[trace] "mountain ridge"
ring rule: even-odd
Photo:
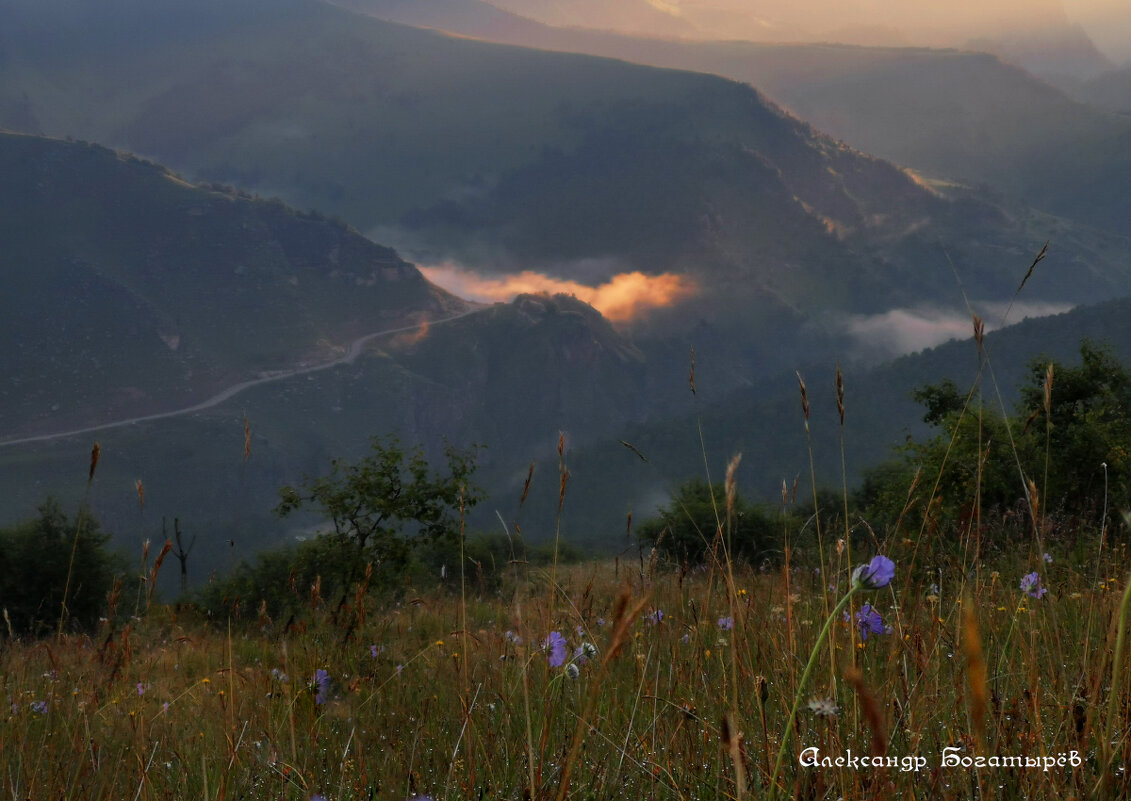
[[[474,0],[461,3],[439,0],[408,5],[382,0],[335,0],[344,7],[410,24],[425,18],[430,25],[494,41],[621,58],[636,63],[711,73],[753,85],[801,118],[856,148],[937,178],[987,184],[1049,212],[1122,233],[1125,213],[1110,194],[1131,172],[1124,145],[1131,136],[1131,121],[1106,113],[1107,100],[1094,107],[1080,101],[1112,96],[1099,77],[1086,85],[1099,87],[1091,97],[1086,87],[1069,94],[994,55],[953,48],[887,47],[826,43],[699,42],[643,38],[608,32],[552,27],[518,17],[501,19],[492,5]],[[1104,187],[1107,194],[1098,199],[1088,194],[1092,187]],[[1049,165],[1056,169],[1055,181],[1048,178]],[[1083,156],[1092,150],[1103,158]]]
[[[152,412],[179,399],[198,400],[211,389],[308,360],[321,361],[341,342],[418,314],[435,315],[466,308],[465,303],[431,285],[395,253],[317,215],[300,215],[275,201],[256,200],[233,190],[195,187],[159,166],[96,145],[0,132],[0,165],[7,179],[0,193],[0,241],[5,242],[4,268],[8,283],[0,324],[5,339],[17,345],[3,362],[11,381],[0,392],[5,434],[35,433],[52,418],[91,424],[103,413]]]

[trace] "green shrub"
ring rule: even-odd
[[[38,636],[55,630],[59,622],[66,590],[66,622],[69,628],[91,629],[106,611],[106,597],[122,567],[121,560],[106,550],[109,534],[101,532],[97,520],[81,510],[76,521],[70,521],[53,498],[48,498],[39,508],[39,517],[0,531],[0,608],[6,611],[13,633]],[[68,569],[71,573],[68,589]]]
[[[667,506],[660,509],[658,517],[645,522],[637,532],[641,541],[655,548],[664,556],[679,563],[699,564],[704,562],[717,540],[732,558],[758,564],[767,560],[774,561],[781,556],[781,522],[741,496],[736,497],[730,523],[725,518],[725,488],[720,484],[711,485],[701,479],[694,479],[682,485],[676,492]],[[722,559],[723,550],[717,552]]]
[[[1012,414],[1002,414],[999,407],[973,393],[967,398],[951,380],[918,389],[912,396],[925,406],[924,420],[937,432],[925,441],[901,445],[896,458],[868,472],[855,499],[875,528],[890,530],[901,520],[904,533],[919,530],[927,514],[927,529],[943,533],[942,542],[961,542],[963,534],[972,533],[1002,549],[1015,539],[1031,535],[1036,527],[1044,537],[1070,537],[1083,526],[1097,525],[1103,513],[1131,505],[1131,373],[1108,351],[1085,340],[1080,346],[1080,365],[1069,365],[1036,358],[1029,366],[1029,379]]]

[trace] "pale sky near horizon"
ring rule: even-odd
[[[1131,0],[1062,0],[1065,10],[1070,19],[1079,23],[1084,27],[1099,49],[1117,61],[1131,60]]]
[[[729,25],[762,25],[769,36],[775,26],[786,30],[804,28],[817,35],[843,29],[887,29],[905,34],[911,45],[933,37],[992,35],[1055,21],[1079,23],[1102,52],[1118,62],[1131,58],[1131,0],[647,0],[653,7],[694,21],[724,28]]]

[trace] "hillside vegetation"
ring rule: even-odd
[[[0,132],[0,169],[6,177],[0,193],[0,262],[8,285],[0,301],[0,335],[11,345],[0,359],[6,379],[0,384],[1,438],[77,427],[192,405],[229,385],[270,371],[333,359],[357,336],[430,317],[451,316],[469,306],[435,287],[389,249],[374,244],[342,224],[223,187],[195,187],[161,167],[93,145]]]
[[[118,5],[109,13],[19,1],[5,37],[7,103],[0,104],[0,124],[88,138],[148,155],[198,178],[230,182],[332,214],[419,260],[439,262],[449,258],[491,273],[528,268],[593,284],[621,271],[680,272],[698,278],[701,303],[679,319],[721,317],[745,344],[768,334],[753,318],[819,323],[823,308],[873,310],[952,286],[948,258],[962,269],[975,295],[1002,298],[1014,283],[1008,259],[1021,259],[1047,237],[1045,221],[962,190],[942,198],[893,166],[844,147],[782,112],[751,88],[712,76],[638,66],[601,58],[503,46],[394,25],[310,0],[203,2],[169,17],[162,2]],[[1125,291],[1127,266],[1110,235],[1069,228],[1058,238],[1072,272],[1049,289],[1060,297],[1082,301]],[[776,350],[784,354],[792,338],[779,335]]]
[[[1125,234],[1126,208],[1119,191],[1131,174],[1126,147],[1131,131],[1129,119],[1110,113],[1128,110],[1126,71],[1118,71],[1084,82],[1069,94],[994,55],[968,50],[855,46],[838,44],[775,44],[739,41],[711,42],[654,38],[547,25],[503,12],[484,2],[439,0],[403,3],[386,0],[338,0],[338,4],[393,21],[429,26],[494,41],[625,59],[635,63],[715,74],[752,85],[818,129],[858,149],[914,169],[935,179],[990,186],[1024,204],[1074,220],[1077,225],[1103,227],[1116,234]],[[1027,59],[1036,63],[1049,54],[1047,41],[1043,51]]]

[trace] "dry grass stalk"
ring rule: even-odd
[[[1033,479],[1027,479],[1027,486],[1031,509],[1034,528],[1036,530],[1038,526],[1037,522],[1040,518],[1040,508],[1041,498],[1037,487]]]
[[[567,483],[570,475],[568,470],[563,469],[560,478],[559,500],[558,507],[558,514],[560,515],[562,510]]]
[[[322,604],[321,586],[322,580],[321,575],[316,575],[314,581],[311,585],[310,589],[309,598],[310,607],[312,611],[316,611]]]
[[[644,462],[648,462],[648,459],[640,450],[630,443],[622,439],[618,441],[635,454]]]
[[[139,510],[144,511],[145,496],[143,483],[141,479],[137,479],[135,482],[135,487],[139,501]]]
[[[743,733],[736,730],[732,713],[728,712],[722,716],[720,728],[722,744],[732,763],[735,777],[736,799],[745,798],[747,785],[746,773],[742,751]]]
[[[1046,242],[1028,269],[1016,292],[1019,293],[1032,275],[1036,265],[1046,257],[1048,249],[1049,242]]]
[[[172,550],[172,542],[167,538],[163,547],[155,561],[154,565],[148,576],[148,582],[146,606],[147,610],[150,608],[155,590],[155,583],[165,558]]]
[[[742,453],[737,453],[729,462],[726,469],[725,482],[725,502],[726,518],[731,521],[737,497],[736,473],[742,458]]]
[[[246,413],[243,418],[244,428],[244,443],[243,460],[245,463],[250,459],[251,443],[250,423]]]
[[[573,769],[579,758],[582,745],[589,731],[589,722],[596,702],[600,696],[600,689],[609,671],[610,663],[619,653],[628,638],[628,629],[644,609],[648,601],[647,595],[632,603],[631,589],[624,587],[618,595],[614,607],[614,624],[600,663],[600,667],[590,686],[584,709],[578,719],[568,754],[562,768],[561,778],[556,796],[558,801],[564,801],[568,793]],[[549,730],[543,729],[543,741]]]
[[[1047,416],[1051,416],[1051,398],[1054,379],[1054,366],[1052,362],[1047,366],[1045,379],[1043,387],[1044,401],[1044,407]]]
[[[696,394],[695,375],[695,354],[694,347],[690,347],[690,360],[689,383],[691,392],[694,396]]]
[[[810,413],[810,404],[807,395],[807,390],[805,382],[800,372],[796,372],[799,383],[800,393],[806,428],[808,432],[808,428]]]
[[[88,480],[88,486],[93,480],[100,457],[100,444],[95,442],[92,448],[90,462]]]
[[[839,423],[843,428],[845,411],[844,398],[844,389],[843,376],[841,367],[838,362],[836,369],[836,383],[837,405],[839,416]]]
[[[970,715],[979,753],[985,753],[985,719],[988,700],[987,681],[987,666],[982,648],[974,601],[967,592],[963,599],[962,610],[962,639],[968,686]]]
[[[520,508],[523,506],[528,495],[536,462],[531,461],[528,471],[528,474],[525,480],[519,504]]]
[[[1112,764],[1118,753],[1111,745],[1117,738],[1117,731],[1123,718],[1119,713],[1123,703],[1123,698],[1126,681],[1124,677],[1128,623],[1131,619],[1131,575],[1129,575],[1117,615],[1113,621],[1117,624],[1116,637],[1112,657],[1111,678],[1107,712],[1106,731],[1101,743],[1101,757],[1100,776],[1094,791],[1097,795],[1102,791],[1106,792],[1111,789],[1112,779]]]
[[[846,669],[844,675],[845,679],[851,684],[859,699],[864,716],[872,735],[872,750],[874,755],[881,756],[886,754],[887,747],[886,732],[880,707],[874,695],[864,682],[862,673],[858,668],[851,666]]]
[[[757,674],[753,680],[755,697],[758,699],[759,713],[763,735],[763,769],[765,777],[769,777],[771,772],[770,759],[771,759],[770,746],[766,713],[766,706],[769,696],[768,682],[762,674]]]

